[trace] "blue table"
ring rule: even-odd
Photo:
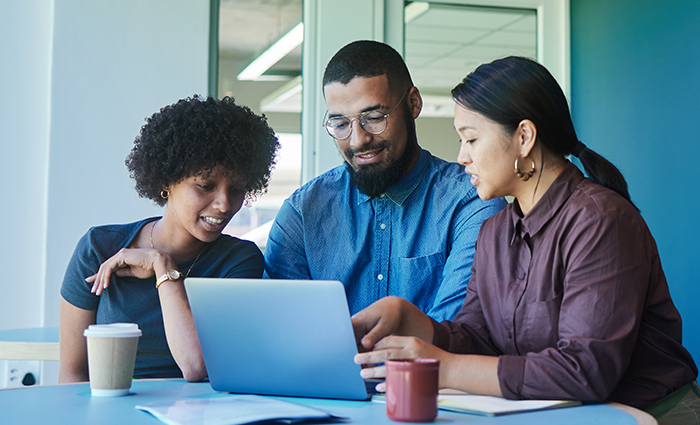
[[[32,328],[18,329],[0,330],[0,341],[15,342],[31,342],[54,343],[59,343],[59,331],[58,327],[51,327],[49,328]]]
[[[162,423],[146,412],[135,409],[135,405],[156,401],[225,396],[224,394],[213,391],[208,383],[188,383],[183,380],[134,380],[130,396],[109,398],[92,397],[88,383],[0,390],[0,421],[4,424],[93,424],[109,425],[113,424],[156,425]],[[622,425],[639,423],[633,415],[610,405],[602,404],[527,413],[492,418],[440,411],[436,423],[457,423],[497,425],[506,424],[591,424],[602,425],[609,424]],[[385,405],[371,402],[294,398],[280,398],[285,400],[322,409],[351,419],[346,423],[359,424],[396,424],[385,416]]]

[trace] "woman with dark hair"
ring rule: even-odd
[[[232,98],[217,99],[192,97],[165,107],[147,119],[126,162],[138,194],[166,207],[163,216],[149,218],[129,224],[92,227],[79,242],[67,269],[61,290],[59,382],[88,381],[86,340],[82,332],[92,323],[136,322],[142,331],[136,358],[134,377],[183,377],[189,381],[200,381],[207,375],[183,282],[187,276],[261,278],[264,266],[263,256],[255,244],[222,234],[224,228],[246,200],[263,193],[266,189],[279,143],[264,117],[257,116],[247,107],[236,105]]]
[[[484,222],[479,233],[472,274],[462,309],[453,320],[437,323],[402,298],[384,298],[352,317],[356,332],[367,352],[358,354],[355,362],[368,365],[394,358],[430,357],[440,359],[440,386],[513,399],[571,399],[586,402],[615,401],[643,409],[667,420],[689,410],[686,403],[695,403],[695,412],[700,412],[696,364],[681,342],[681,318],[671,299],[654,240],[629,195],[624,177],[612,164],[577,140],[564,94],[550,73],[539,64],[526,58],[508,57],[479,67],[451,92],[456,103],[454,125],[461,142],[459,158],[482,200],[512,195],[514,203]],[[364,377],[384,376],[383,367],[369,367],[361,371]],[[590,179],[566,159],[566,155],[578,156]]]

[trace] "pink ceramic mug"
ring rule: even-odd
[[[402,422],[425,422],[434,420],[437,416],[437,405],[439,360],[433,359],[419,359],[399,359],[386,361],[386,412],[389,419]]]

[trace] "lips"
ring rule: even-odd
[[[230,218],[224,217],[200,216],[201,219],[207,231],[217,232],[221,232],[226,225],[227,225]]]
[[[207,223],[214,226],[220,225],[224,220],[211,217],[202,217],[203,220]]]
[[[358,164],[367,164],[372,163],[378,161],[381,157],[381,153],[385,150],[382,148],[373,150],[354,153],[354,158]]]
[[[471,176],[470,179],[470,183],[474,186],[477,181],[478,183],[479,178],[478,176],[472,173],[468,170],[465,167],[465,173]]]

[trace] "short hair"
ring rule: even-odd
[[[220,100],[209,97],[205,99],[196,95],[164,107],[147,119],[135,141],[133,148],[125,161],[131,177],[135,180],[135,188],[140,197],[148,198],[163,206],[167,201],[160,196],[162,189],[192,176],[207,176],[218,164],[228,172],[227,178],[242,177],[247,179],[246,199],[253,199],[266,191],[279,143],[273,131],[268,125],[265,116],[258,116],[247,107],[235,104],[234,98],[226,97]]]
[[[363,40],[350,43],[339,50],[331,59],[326,67],[323,78],[323,87],[329,84],[337,82],[346,85],[354,78],[358,77],[367,78],[384,75],[387,77],[390,93],[399,94],[414,86],[409,71],[401,55],[389,45],[376,41]]]
[[[452,91],[453,99],[462,106],[476,112],[497,123],[509,134],[513,134],[522,120],[529,119],[536,126],[538,139],[548,151],[562,157],[572,153],[579,143],[572,121],[566,97],[555,79],[544,66],[529,58],[510,56],[480,66],[466,77]],[[603,185],[616,192],[632,203],[626,182],[620,171],[610,162],[589,148],[585,148],[578,156],[586,172],[593,182]]]

